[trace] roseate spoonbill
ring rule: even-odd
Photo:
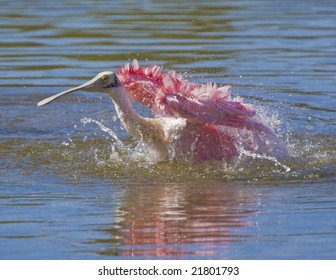
[[[138,62],[134,59],[133,64],[126,64],[115,73],[108,71],[102,72],[89,81],[81,85],[49,97],[39,102],[38,106],[45,105],[66,94],[80,90],[84,91],[105,93],[112,99],[119,117],[129,133],[155,149],[163,160],[180,159],[190,159],[199,161],[212,160],[230,160],[242,150],[270,156],[279,141],[272,129],[263,124],[252,106],[244,103],[241,97],[232,98],[229,86],[220,87],[210,83],[206,84],[192,83],[173,71],[163,73],[161,67],[156,65],[144,67],[140,67]],[[152,109],[154,118],[143,117],[136,113],[132,106],[131,98]]]

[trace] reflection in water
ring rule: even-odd
[[[110,236],[106,239],[93,240],[94,243],[103,244],[104,249],[98,254],[107,255],[132,256],[158,256],[162,257],[166,256],[175,257],[179,255],[200,256],[216,256],[220,250],[222,258],[226,255],[226,251],[230,250],[231,242],[239,242],[244,240],[244,236],[239,234],[240,228],[246,226],[251,215],[254,211],[246,207],[254,203],[251,199],[251,190],[243,189],[239,187],[218,185],[209,186],[205,185],[196,186],[176,185],[154,185],[137,188],[129,187],[122,200],[124,204],[117,208],[118,215],[116,223],[106,229]]]

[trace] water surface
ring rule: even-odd
[[[336,245],[336,151],[335,77],[336,71],[336,5],[331,1],[296,1],[289,4],[271,1],[163,1],[51,1],[5,1],[0,13],[0,259],[125,259],[130,258],[201,259],[335,259]],[[240,158],[230,162],[196,164],[185,162],[155,163],[146,149],[128,135],[116,118],[116,113],[109,99],[98,94],[80,93],[67,96],[48,106],[37,109],[36,103],[45,97],[84,82],[103,70],[115,70],[136,57],[143,65],[160,64],[166,69],[175,69],[192,81],[231,84],[233,93],[244,97],[246,102],[254,104],[287,144],[290,156],[275,161],[252,157]],[[142,115],[149,116],[148,110],[135,103],[136,110]]]

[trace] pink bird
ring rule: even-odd
[[[229,86],[220,87],[215,84],[202,84],[190,82],[174,71],[163,73],[161,67],[156,65],[141,67],[135,59],[132,65],[127,64],[119,69],[115,74],[109,71],[99,73],[96,77],[80,86],[65,91],[40,101],[37,106],[45,105],[66,94],[79,90],[104,93],[111,97],[119,117],[130,134],[139,139],[154,149],[159,155],[162,160],[194,160],[198,161],[213,160],[222,160],[229,161],[243,151],[271,156],[276,146],[280,141],[272,130],[261,121],[252,105],[245,104],[240,97],[232,98]],[[136,113],[132,106],[130,98],[151,109],[153,114],[154,118],[145,118]]]

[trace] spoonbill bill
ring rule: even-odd
[[[243,98],[238,97],[232,98],[229,86],[219,86],[211,83],[203,84],[190,82],[174,71],[163,72],[161,67],[156,65],[141,67],[136,59],[132,64],[126,64],[115,73],[108,71],[102,72],[89,81],[81,85],[62,92],[38,102],[37,106],[43,106],[62,96],[79,90],[91,92],[97,92],[106,94],[112,99],[118,116],[129,133],[157,151],[162,160],[183,159],[199,161],[214,160],[228,161],[240,154],[240,150],[271,156],[275,146],[280,142],[273,130],[262,121],[262,117],[258,116],[252,105],[244,103]],[[152,118],[141,116],[134,110],[132,100],[150,108],[153,114]]]

